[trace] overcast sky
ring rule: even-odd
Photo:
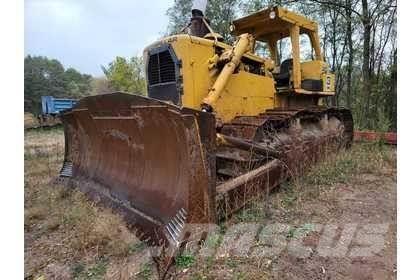
[[[166,11],[172,4],[174,0],[156,0],[150,1],[142,0],[25,0],[25,54],[40,55],[58,59],[67,67],[73,67],[82,72],[98,76],[102,75],[100,65],[105,65],[113,60],[114,56],[133,56],[142,52],[143,48],[160,37],[166,29],[168,21]]]

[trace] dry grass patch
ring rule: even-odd
[[[357,181],[360,176],[364,174],[371,174],[380,175],[389,172],[395,172],[396,168],[396,155],[394,147],[379,142],[375,143],[360,143],[354,144],[352,148],[330,156],[323,161],[312,167],[303,175],[295,178],[285,183],[279,188],[279,192],[274,194],[269,201],[277,207],[275,208],[291,209],[295,212],[309,202],[316,200],[322,200],[328,205],[333,205],[337,203],[335,192],[336,186],[341,184],[348,185]]]
[[[329,215],[328,208],[333,208],[337,206],[336,187],[341,184],[347,185],[357,182],[361,175],[368,174],[380,175],[395,172],[396,168],[396,155],[395,148],[384,144],[380,142],[374,143],[355,143],[352,148],[329,156],[326,159],[311,167],[302,175],[283,183],[277,190],[265,197],[259,200],[250,202],[248,205],[236,213],[226,224],[234,224],[240,222],[261,222],[269,220],[273,218],[273,213],[277,213],[280,220],[289,223],[295,223],[299,222],[298,217],[302,209],[312,202],[320,200],[324,202],[325,209],[319,209],[319,212],[324,212],[325,217]]]
[[[46,130],[32,130],[25,133],[25,209],[24,213],[25,241],[25,275],[30,279],[42,275],[53,278],[55,269],[59,275],[64,270],[68,272],[70,278],[81,279],[100,279],[106,270],[107,263],[111,260],[125,258],[134,252],[140,241],[128,229],[122,218],[108,209],[99,207],[85,197],[82,193],[68,188],[63,185],[53,183],[61,167],[63,155],[63,137],[61,128]]]

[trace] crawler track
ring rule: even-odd
[[[267,194],[281,182],[298,175],[324,157],[330,153],[335,153],[341,148],[350,147],[353,137],[353,122],[351,113],[348,109],[315,107],[310,109],[280,110],[269,110],[257,117],[238,117],[221,129],[223,134],[245,139],[257,147],[264,147],[277,152],[277,156],[256,154],[252,149],[246,152],[233,148],[219,148],[217,162],[219,184],[216,188],[217,214],[219,220],[229,216],[250,201]],[[223,181],[227,176],[228,180]]]

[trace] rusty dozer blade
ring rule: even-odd
[[[206,234],[207,228],[228,217],[247,203],[264,195],[284,181],[303,172],[305,168],[320,160],[325,156],[351,144],[353,137],[353,122],[351,114],[348,110],[330,108],[298,109],[292,110],[274,109],[253,117],[240,116],[225,124],[216,134],[216,121],[212,114],[191,109],[178,107],[154,99],[123,93],[114,93],[83,98],[73,109],[61,114],[65,137],[65,157],[60,176],[69,178],[70,185],[78,188],[93,198],[120,210],[131,225],[135,227],[151,245],[163,245],[164,252],[158,256],[159,271],[166,273],[173,257],[188,239],[199,239]]]
[[[209,114],[192,110],[184,110],[160,101],[140,96],[117,92],[109,94],[85,97],[74,108],[61,115],[65,134],[65,158],[61,176],[69,177],[69,182],[92,197],[121,210],[130,223],[141,230],[152,244],[178,247],[184,233],[184,226],[189,223],[214,223],[215,219],[212,190],[211,167],[207,160],[208,155],[207,150],[209,138],[204,129],[214,128],[214,118]],[[201,134],[206,137],[204,141],[200,138]],[[198,120],[205,126],[199,127]]]

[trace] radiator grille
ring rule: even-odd
[[[150,55],[148,64],[148,75],[149,85],[162,84],[160,83],[176,82],[175,64],[169,51],[170,50],[166,50],[161,52]]]

